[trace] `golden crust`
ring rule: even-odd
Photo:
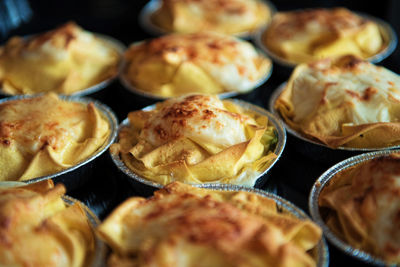
[[[36,184],[13,188],[0,188],[0,266],[69,266],[73,267],[88,266],[94,253],[94,233],[86,218],[85,213],[79,203],[67,207],[61,198],[65,193],[65,188],[61,185],[54,186],[50,179]]]
[[[335,56],[347,54],[353,54],[364,59],[366,59],[380,52],[387,44],[377,24],[370,20],[359,16],[344,8],[322,9],[308,9],[299,11],[281,12],[276,15],[263,36],[263,40],[266,46],[275,54],[294,63],[304,63],[331,56]]]
[[[175,266],[177,262],[185,261],[188,267],[196,263],[200,266],[290,266],[294,263],[298,266],[315,266],[315,261],[307,252],[315,247],[321,237],[321,230],[310,221],[298,219],[289,214],[278,211],[274,201],[251,193],[230,191],[219,191],[196,188],[181,183],[175,182],[158,191],[150,199],[132,198],[127,200],[115,210],[98,228],[98,232],[112,247],[114,251],[109,262],[109,266],[117,262],[127,262],[141,266],[162,263],[166,266]]]
[[[343,240],[356,248],[366,251],[377,257],[384,259],[387,263],[396,264],[400,264],[400,245],[399,241],[400,233],[398,226],[400,210],[400,189],[399,185],[400,169],[400,154],[393,153],[387,156],[380,157],[354,166],[336,175],[322,191],[319,198],[319,206],[325,210],[324,220],[334,233],[335,233]]]
[[[400,143],[400,93],[399,89],[400,83],[400,77],[389,70],[374,65],[353,56],[345,56],[333,59],[326,59],[308,64],[300,64],[293,72],[286,87],[276,101],[275,107],[281,114],[287,123],[297,131],[312,139],[316,140],[333,148],[341,146],[354,147],[377,148],[395,145]]]
[[[254,185],[256,179],[270,164],[277,156],[272,152],[277,139],[274,127],[269,124],[268,118],[245,110],[230,102],[221,102],[216,96],[206,95],[191,95],[178,98],[173,98],[157,104],[156,109],[149,111],[139,111],[131,112],[128,116],[130,125],[120,130],[118,143],[111,148],[112,153],[118,154],[127,167],[142,177],[163,185],[173,181],[182,181],[188,183],[203,183],[207,182],[230,183],[248,185]]]
[[[102,116],[92,103],[85,105],[81,103],[61,100],[54,93],[37,97],[10,101],[0,104],[0,180],[25,180],[51,174],[74,165],[95,153],[105,142],[110,133],[110,127],[108,123]]]
[[[167,35],[137,44],[133,44],[125,53],[126,65],[123,75],[136,89],[164,97],[177,96],[195,92],[216,94],[231,91],[245,92],[251,90],[264,78],[271,68],[271,61],[261,54],[257,52],[251,44],[233,37],[212,33],[181,34],[175,34]]]
[[[108,44],[94,36],[93,34],[82,29],[73,22],[69,22],[53,30],[26,38],[16,37],[11,38],[0,50],[0,81],[3,92],[14,95],[17,94],[31,94],[50,91],[65,94],[71,94],[77,91],[85,89],[116,75],[120,56],[117,51]]]
[[[152,21],[161,28],[169,32],[190,33],[205,31],[212,31],[227,34],[238,34],[251,32],[268,23],[271,17],[271,11],[267,5],[261,1],[257,0],[226,0],[206,1],[202,0],[198,1],[188,0],[163,0],[160,9],[155,12],[152,17]]]

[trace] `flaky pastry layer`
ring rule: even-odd
[[[388,156],[383,156],[351,167],[341,172],[334,176],[326,187],[322,191],[319,198],[319,205],[324,215],[324,221],[337,236],[354,247],[368,252],[377,257],[382,259],[389,264],[400,264],[400,230],[399,226],[400,203],[400,155],[394,153]]]
[[[251,32],[263,26],[269,22],[271,17],[271,11],[267,5],[263,1],[255,0],[217,0],[213,1],[201,0],[161,0],[161,7],[153,14],[151,18],[154,23],[161,28],[169,32],[186,33],[191,33],[205,31],[210,31],[228,34],[239,34]]]
[[[19,94],[33,94],[43,92],[54,92],[64,94],[71,94],[90,87],[116,75],[118,70],[119,58],[119,53],[108,44],[91,33],[82,29],[74,23],[70,22],[63,25],[55,29],[44,33],[23,38],[21,37],[12,37],[0,50],[0,81],[3,93],[14,95]]]
[[[124,69],[123,74],[130,84],[137,89],[157,96],[166,97],[178,96],[190,93],[200,93],[217,94],[231,91],[244,93],[253,89],[266,77],[271,67],[271,61],[260,53],[248,42],[229,36],[209,32],[207,33],[183,34],[175,34],[167,35],[147,41],[131,45],[125,54],[126,65]]]
[[[130,266],[284,266],[316,266],[315,258],[309,253],[317,244],[321,238],[321,229],[309,220],[301,220],[286,212],[279,211],[274,200],[246,192],[228,191],[223,191],[195,188],[181,183],[175,182],[155,192],[153,197],[146,199],[138,197],[128,199],[118,207],[112,213],[98,228],[98,233],[112,247],[113,252],[108,261],[109,266],[121,266],[122,262]]]
[[[173,181],[180,181],[188,183],[204,183],[211,182],[239,184],[253,186],[257,178],[270,164],[276,157],[273,151],[277,138],[274,128],[268,121],[267,117],[245,110],[229,101],[220,101],[217,96],[207,95],[188,95],[158,103],[155,109],[150,111],[136,111],[128,114],[129,126],[122,128],[119,134],[119,143],[111,146],[111,152],[119,155],[128,168],[143,178],[165,185]]]
[[[332,56],[336,56],[348,54],[352,54],[364,59],[374,56],[383,50],[387,45],[387,34],[381,30],[376,22],[360,16],[344,8],[334,8],[332,9],[310,9],[286,12],[280,12],[274,17],[263,36],[263,41],[267,48],[275,54],[280,57],[294,63],[305,63]]]
[[[294,70],[285,88],[275,103],[275,107],[281,114],[287,123],[297,131],[306,136],[334,148],[341,146],[361,148],[380,148],[400,144],[400,79],[398,75],[382,67],[376,66],[353,56],[344,56],[333,59],[328,59],[300,65]]]
[[[61,198],[65,193],[65,188],[61,185],[54,186],[51,180],[14,188],[0,188],[0,266],[26,266],[39,267],[43,266],[56,267],[78,267],[89,266],[94,253],[94,233],[86,217],[85,211],[78,202],[68,207]]]
[[[111,132],[110,125],[103,116],[92,103],[87,105],[82,103],[62,100],[56,95],[52,93],[36,97],[18,100],[6,101],[0,105],[0,180],[26,180],[55,173],[72,166],[91,156],[103,146]]]

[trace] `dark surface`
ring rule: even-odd
[[[48,30],[69,20],[74,20],[85,29],[111,36],[123,42],[125,45],[151,37],[139,25],[137,20],[139,11],[146,1],[140,0],[92,0],[88,1],[28,1],[32,13],[29,22],[24,22],[18,27],[1,36],[3,41],[10,36],[17,34],[23,35]],[[308,155],[299,150],[302,146],[293,146],[299,141],[288,134],[288,142],[281,158],[277,164],[271,169],[270,178],[263,188],[272,191],[289,200],[307,212],[309,211],[307,205],[309,190],[316,179],[335,162],[323,163],[317,159],[322,155]],[[91,180],[77,190],[68,192],[68,194],[81,200],[85,203],[102,219],[117,205],[130,196],[141,195],[119,173],[106,154],[95,168],[95,175]],[[287,10],[308,7],[324,7],[343,6],[375,16],[389,22],[398,34],[400,25],[400,1],[292,1],[278,0],[273,2],[278,10]],[[113,109],[121,122],[126,116],[128,111],[137,110],[154,102],[132,94],[123,89],[119,81],[116,81],[100,93],[91,96],[99,99]],[[273,90],[286,80],[290,72],[275,65],[271,78],[266,83],[249,94],[237,97],[266,108],[267,108],[269,97]],[[352,259],[330,245],[330,266],[338,266],[342,264],[355,266],[364,264]],[[399,73],[400,54],[398,47],[391,56],[379,64]]]

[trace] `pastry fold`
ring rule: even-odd
[[[379,53],[388,45],[387,34],[376,22],[358,15],[345,8],[339,8],[325,9],[320,8],[316,9],[309,9],[277,13],[263,35],[263,42],[267,48],[278,56],[291,62],[296,64],[301,63],[308,63],[322,58],[352,54],[358,57],[365,59],[369,58]]]
[[[398,217],[400,212],[399,177],[400,156],[397,152],[389,155],[367,161],[348,168],[334,176],[327,187],[321,192],[319,199],[319,204],[320,208],[325,210],[324,221],[337,236],[354,247],[365,251],[375,256],[384,260],[388,265],[400,263],[400,231],[398,225]]]
[[[20,94],[33,94],[43,92],[54,92],[62,94],[71,94],[90,87],[116,75],[118,70],[119,58],[119,52],[115,50],[112,46],[94,35],[94,34],[84,30],[73,22],[69,22],[53,30],[41,34],[25,37],[12,37],[4,46],[0,48],[0,81],[3,92],[13,95]]]
[[[271,18],[271,11],[266,4],[259,0],[226,0],[222,1],[188,0],[162,0],[160,8],[151,16],[151,20],[159,27],[169,32],[190,33],[205,31],[210,31],[228,34],[239,34],[252,32],[268,23]]]
[[[0,266],[63,266],[80,267],[89,265],[94,253],[94,233],[87,219],[85,212],[79,203],[68,206],[61,198],[65,193],[65,188],[61,185],[54,186],[51,179],[34,184],[13,188],[0,188],[0,233],[3,242],[0,242]]]
[[[382,67],[376,66],[353,56],[337,57],[300,65],[293,72],[285,88],[275,103],[275,107],[280,113],[288,125],[305,136],[318,141],[334,149],[340,146],[360,148],[378,148],[396,145],[400,143],[400,79],[398,75]]]
[[[195,184],[213,182],[239,184],[253,186],[257,178],[270,164],[277,157],[273,152],[277,139],[274,127],[269,124],[267,117],[245,110],[229,101],[220,101],[217,96],[205,95],[192,95],[164,101],[158,104],[154,110],[132,112],[128,115],[129,125],[120,131],[118,144],[114,144],[110,151],[118,154],[127,167],[140,176],[163,185],[176,181]]]
[[[0,180],[26,180],[52,174],[72,166],[95,154],[105,143],[111,131],[109,123],[91,102],[87,105],[77,102],[62,100],[54,93],[26,99],[8,101],[0,104]]]
[[[316,247],[321,238],[322,233],[319,227],[309,220],[301,220],[284,211],[279,211],[274,200],[246,192],[224,191],[196,188],[179,182],[175,182],[155,192],[153,197],[147,199],[136,197],[128,199],[113,211],[98,228],[99,235],[112,247],[113,251],[108,262],[110,266],[119,266],[122,262],[129,263],[133,266],[175,266],[179,263],[186,266],[316,266],[315,259],[309,252]]]
[[[171,97],[184,95],[190,93],[218,94],[226,92],[247,92],[255,88],[268,74],[272,66],[271,61],[255,49],[253,45],[246,41],[229,36],[208,32],[189,34],[172,34],[131,45],[125,54],[125,67],[123,71],[123,76],[135,89],[162,97]]]

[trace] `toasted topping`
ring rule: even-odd
[[[173,181],[182,181],[188,183],[203,183],[207,182],[228,183],[247,185],[253,185],[261,172],[266,169],[276,157],[273,151],[277,140],[274,126],[269,125],[268,118],[249,109],[245,109],[229,101],[221,101],[217,96],[209,95],[188,95],[171,99],[158,103],[154,109],[141,110],[128,113],[129,125],[122,128],[119,134],[119,143],[112,146],[111,153],[116,154],[121,158],[128,168],[140,176],[164,185]]]
[[[330,146],[335,146],[353,142],[357,139],[359,134],[365,134],[365,127],[388,127],[385,131],[386,139],[373,137],[364,138],[362,142],[352,145],[359,145],[375,147],[386,146],[400,141],[397,129],[400,117],[399,109],[400,101],[400,80],[399,76],[388,70],[351,56],[344,56],[336,59],[326,59],[306,65],[301,65],[296,68],[284,92],[277,101],[276,105],[291,125],[307,135],[314,137]],[[388,123],[389,127],[379,123]],[[287,109],[290,105],[291,110]]]
[[[314,30],[333,32],[337,33],[341,35],[348,31],[353,31],[358,28],[369,22],[368,20],[358,16],[351,12],[343,8],[336,8],[331,10],[319,8],[317,9],[308,9],[300,11],[294,11],[282,13],[276,16],[283,16],[276,19],[282,19],[282,23],[276,24],[275,30],[278,37],[285,39],[289,39],[297,37],[299,34]]]
[[[98,227],[100,235],[113,247],[114,258],[110,263],[119,258],[126,258],[132,264],[136,266],[151,265],[161,261],[165,264],[164,251],[168,252],[168,261],[172,264],[183,261],[187,267],[198,263],[200,258],[204,258],[199,266],[231,266],[235,265],[252,266],[277,266],[284,263],[296,262],[300,266],[314,266],[316,262],[307,252],[314,248],[321,237],[321,230],[309,220],[301,220],[283,212],[279,212],[274,201],[251,193],[230,191],[221,191],[195,188],[179,183],[174,183],[161,190],[155,192],[155,196],[145,201],[140,198],[130,198],[119,207]]]
[[[331,60],[324,60],[322,64],[312,63],[309,68],[304,68],[302,72],[298,77],[294,79],[293,96],[294,104],[295,108],[314,110],[316,106],[307,106],[307,101],[302,105],[303,97],[316,98],[313,102],[321,104],[320,107],[324,106],[333,109],[338,107],[343,103],[352,103],[351,107],[354,112],[346,114],[349,116],[347,123],[359,124],[383,121],[392,121],[387,116],[392,104],[397,104],[391,99],[397,99],[396,102],[400,100],[400,91],[392,89],[391,83],[397,83],[400,87],[400,80],[397,75],[389,71],[366,62],[352,56],[340,57],[337,61]],[[298,122],[303,120],[311,114],[309,112],[305,113],[301,112],[295,114],[294,121]],[[322,95],[323,101],[316,100]],[[381,106],[380,108],[374,108],[370,105]],[[305,82],[307,86],[299,86]],[[323,94],[319,95],[322,88]],[[348,77],[352,77],[350,81]],[[369,106],[368,110],[364,110]],[[389,104],[384,106],[385,103]]]
[[[263,37],[264,43],[271,51],[295,64],[302,63],[311,62],[315,60],[338,55],[353,54],[364,59],[368,58],[378,53],[387,45],[384,41],[383,37],[378,26],[375,22],[357,15],[344,8],[322,9],[317,8],[286,12],[281,12],[276,15],[269,26]]]
[[[8,101],[0,104],[0,166],[4,166],[0,171],[0,180],[11,180],[28,179],[51,173],[73,165],[91,155],[104,143],[109,133],[109,125],[101,116],[93,104],[86,105],[81,103],[70,101],[63,101],[53,94],[47,94],[39,97]],[[9,165],[5,166],[6,161]]]
[[[9,101],[0,105],[0,139],[10,142],[16,142],[20,148],[30,153],[35,154],[45,146],[49,145],[55,150],[61,149],[72,139],[76,138],[82,134],[82,128],[73,126],[80,124],[80,120],[89,121],[90,112],[87,109],[94,109],[93,104],[88,107],[81,103],[67,102],[60,101],[55,95],[45,97]]]
[[[220,145],[226,147],[245,141],[246,137],[243,123],[251,118],[246,116],[230,112],[225,109],[221,101],[215,96],[193,95],[166,101],[159,113],[155,114],[146,123],[142,132],[142,137],[149,141],[153,145],[158,146],[170,141],[184,136],[190,138]]]
[[[90,87],[115,75],[119,58],[118,52],[114,48],[91,33],[82,29],[74,23],[70,22],[63,25],[53,30],[40,34],[27,37],[26,38],[16,37],[11,38],[0,51],[0,80],[3,91],[9,94],[31,94],[51,91],[66,94],[71,94],[77,91]]]
[[[223,12],[235,14],[242,14],[249,10],[249,6],[244,1],[236,0],[217,0],[213,1],[201,0],[165,0],[165,2],[169,2],[171,4],[182,3],[189,4],[194,4],[201,5],[204,9],[205,10],[217,12]]]
[[[179,34],[167,35],[138,44],[132,45],[126,53],[127,63],[125,75],[139,90],[149,91],[155,94],[166,96],[175,96],[198,92],[211,93],[220,93],[224,91],[235,91],[244,92],[250,90],[264,77],[270,68],[270,61],[258,53],[250,43],[228,36],[212,33],[197,33],[195,34]]]
[[[188,60],[203,60],[220,64],[233,60],[238,51],[244,45],[238,39],[234,39],[230,37],[208,33],[197,33],[199,34],[183,35],[168,35],[161,38],[157,38],[146,42],[143,46],[147,50],[149,55],[153,54],[157,56],[161,55],[161,57],[167,59],[172,58],[180,62]],[[220,54],[223,50],[224,54]]]
[[[206,31],[211,31],[228,34],[239,34],[243,32],[250,32],[266,24],[270,20],[271,12],[266,4],[258,0],[215,0],[211,1],[199,0],[163,0],[161,7],[152,18],[155,24],[169,32],[190,33]]]
[[[35,154],[45,146],[50,145],[55,151],[65,146],[70,139],[80,134],[81,129],[72,126],[79,124],[80,119],[88,120],[88,108],[80,103],[64,103],[60,101],[54,96],[51,97],[26,99],[10,101],[0,105],[0,138],[9,142],[15,142],[23,149],[29,151],[29,153]]]

